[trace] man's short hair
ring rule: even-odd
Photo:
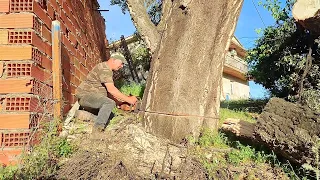
[[[118,52],[114,52],[116,53],[112,53],[110,57],[111,58],[118,59],[122,61],[125,61],[126,60],[124,56],[120,53]]]

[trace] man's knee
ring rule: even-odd
[[[115,101],[111,99],[107,98],[104,100],[104,102],[102,106],[103,107],[107,107],[111,109],[113,109],[116,105]]]
[[[108,104],[110,104],[110,106],[115,107],[116,106],[116,102],[113,100],[108,98]]]

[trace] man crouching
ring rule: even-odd
[[[99,132],[103,131],[108,123],[110,115],[113,109],[116,105],[114,100],[108,98],[108,92],[114,97],[128,103],[133,105],[137,102],[137,98],[133,96],[127,96],[123,94],[114,86],[113,77],[113,71],[117,71],[123,67],[123,62],[125,59],[123,55],[115,53],[111,55],[110,59],[105,62],[102,62],[96,65],[88,74],[86,78],[79,86],[76,91],[76,95],[78,99],[80,106],[85,108],[98,109],[98,115],[95,121],[93,128],[93,132]]]

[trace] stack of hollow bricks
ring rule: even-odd
[[[53,119],[53,103],[55,102],[52,96],[52,47],[51,26],[53,20],[58,20],[61,25],[61,50],[62,72],[63,76],[62,81],[64,114],[69,110],[71,106],[76,100],[74,95],[76,87],[83,81],[90,70],[98,63],[105,59],[107,55],[106,48],[105,23],[100,13],[96,10],[99,6],[96,0],[0,0],[0,146],[0,163],[8,164],[16,159],[16,155],[20,154],[23,150],[27,150],[37,142],[35,137],[41,126],[42,122],[46,122]]]

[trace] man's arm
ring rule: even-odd
[[[129,97],[120,92],[114,85],[114,83],[105,83],[105,85],[107,89],[107,90],[111,95],[115,97],[131,104],[135,104],[137,100],[137,98],[133,96]]]

